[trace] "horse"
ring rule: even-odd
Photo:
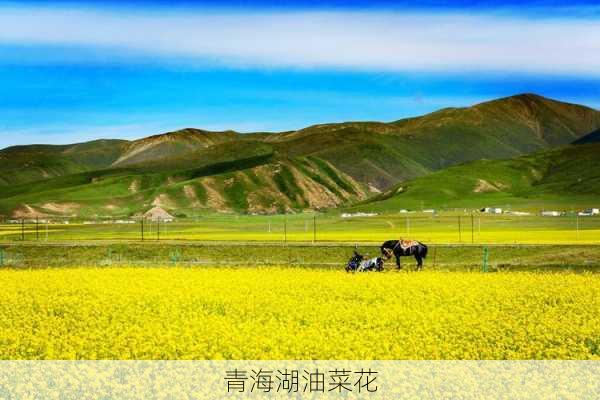
[[[396,264],[399,270],[401,269],[400,256],[414,256],[417,262],[417,269],[420,270],[423,268],[423,259],[425,259],[427,255],[428,249],[426,245],[420,242],[413,240],[401,240],[391,240],[384,242],[381,246],[381,250],[382,256],[389,260],[394,255],[396,259]]]

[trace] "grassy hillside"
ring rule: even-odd
[[[210,165],[206,167],[184,170],[107,169],[70,175],[6,188],[0,200],[0,210],[11,210],[11,216],[28,218],[55,215],[83,215],[88,216],[133,215],[156,205],[180,214],[191,214],[208,210],[268,213],[283,212],[308,208],[315,209],[334,207],[347,202],[366,198],[366,194],[361,185],[325,161],[317,158],[299,158],[282,161],[272,160],[271,155],[267,155]]]
[[[400,183],[390,190],[356,206],[357,209],[381,210],[389,211],[403,209],[408,209],[457,207],[516,206],[528,208],[550,206],[568,210],[572,207],[600,206],[600,172],[597,167],[600,150],[600,143],[575,146],[573,145],[507,160],[480,160],[452,167],[418,178]]]
[[[36,145],[11,147],[0,150],[0,187],[50,178],[109,167],[115,162],[125,148],[127,141],[121,140],[99,140],[84,143],[69,145]]]
[[[133,141],[103,140],[74,145],[58,146],[37,145],[12,147],[0,151],[0,214],[22,216],[65,214],[70,215],[124,215],[138,213],[156,204],[174,212],[191,213],[200,210],[263,212],[324,208],[360,201],[394,187],[400,182],[424,176],[441,169],[473,160],[510,158],[571,143],[600,127],[600,112],[586,107],[554,101],[535,95],[525,94],[484,103],[467,108],[444,109],[424,116],[387,123],[373,122],[353,122],[318,125],[292,132],[241,134],[232,131],[210,132],[190,128]],[[497,190],[489,189],[484,183],[484,192],[493,191],[500,197],[504,191],[492,184]],[[496,168],[482,162],[481,168]],[[518,187],[517,182],[511,182],[511,187]],[[418,196],[435,197],[424,193]]]

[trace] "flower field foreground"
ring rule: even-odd
[[[600,275],[583,274],[421,272],[417,273],[349,274],[335,271],[266,268],[252,269],[194,269],[164,268],[53,269],[24,271],[0,270],[2,297],[0,304],[0,358],[5,359],[588,359],[600,357]]]

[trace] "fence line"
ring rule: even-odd
[[[283,246],[268,244],[257,246],[248,243],[232,249],[230,243],[212,244],[198,244],[192,243],[161,246],[141,242],[132,244],[115,243],[111,245],[99,244],[49,244],[17,243],[0,246],[0,265],[4,268],[45,268],[77,266],[81,267],[140,266],[208,266],[255,267],[262,266],[343,268],[352,254],[355,246],[330,244],[314,246],[310,244]],[[442,270],[494,271],[518,268],[526,270],[539,269],[592,271],[600,272],[600,246],[594,245],[565,246],[547,245],[463,245],[452,244],[444,246],[431,245],[429,256],[425,261],[425,269]],[[377,245],[363,245],[358,251],[364,255],[377,256],[381,253]],[[401,264],[405,270],[413,270],[416,261],[410,257],[404,257]],[[396,270],[394,258],[385,262],[385,270]]]
[[[175,221],[158,219],[100,220],[90,221],[66,218],[56,221],[43,220],[39,218],[14,220],[9,224],[0,225],[0,242],[31,241],[120,241],[124,242],[147,241],[236,241],[280,243],[307,242],[315,243],[330,242],[348,243],[357,242],[376,242],[384,239],[415,238],[421,241],[436,244],[453,243],[466,244],[469,240],[464,237],[470,234],[470,244],[517,243],[529,244],[536,243],[600,243],[600,216],[582,218],[578,216],[546,217],[533,216],[527,217],[477,215],[477,224],[472,214],[452,216],[413,216],[383,215],[372,218],[343,218],[327,215],[317,217],[300,215],[261,217],[237,216],[213,216]],[[398,222],[405,222],[405,229],[399,228]],[[312,232],[307,228],[312,221]],[[470,223],[464,224],[465,215]]]

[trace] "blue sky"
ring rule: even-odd
[[[394,120],[450,106],[464,106],[514,93],[529,92],[600,108],[600,8],[592,2],[576,0],[565,3],[555,1],[517,2],[473,1],[445,2],[430,0],[423,2],[360,1],[292,2],[263,1],[197,2],[179,1],[163,2],[0,2],[0,147],[30,143],[68,143],[100,138],[136,138],[187,126],[214,130],[273,131],[296,129],[315,123],[354,120]]]

